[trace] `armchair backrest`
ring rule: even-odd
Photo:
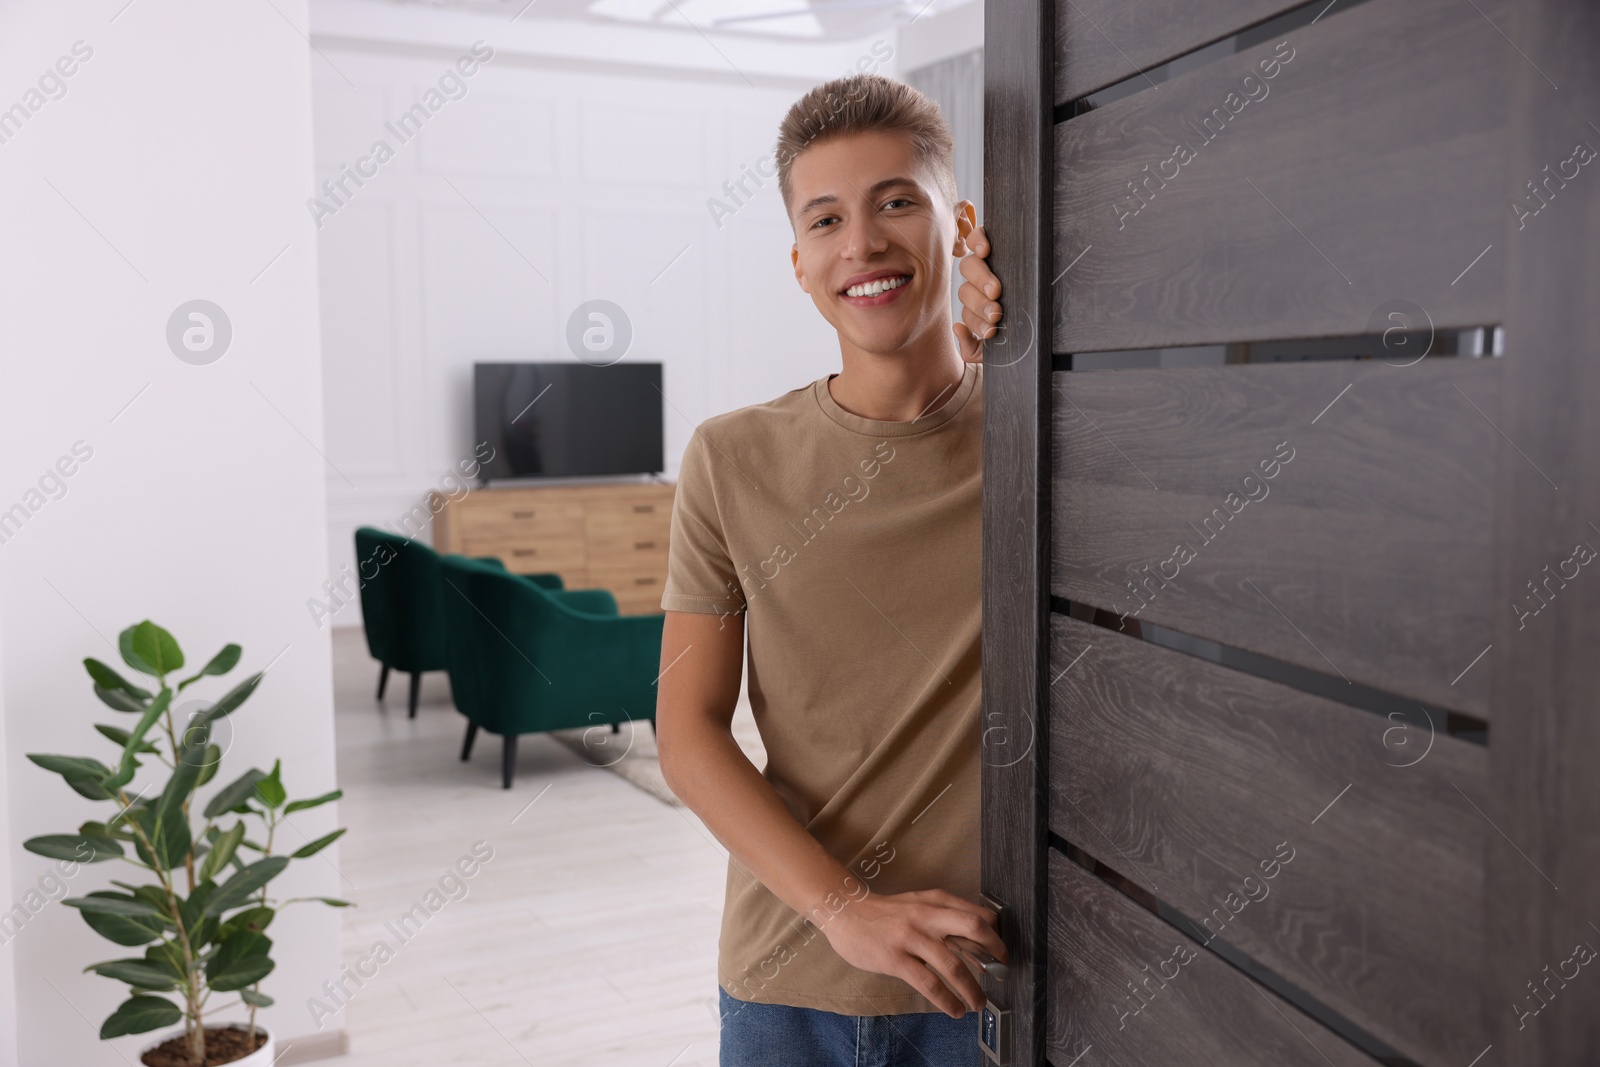
[[[355,534],[357,565],[364,625],[369,650],[376,659],[394,669],[409,672],[440,670],[447,668],[445,632],[441,611],[439,556],[429,546],[409,538],[368,527],[360,527]]]
[[[457,709],[482,728],[505,735],[645,719],[654,716],[663,616],[618,617],[610,595],[589,591],[604,598],[607,614],[569,606],[565,598],[582,598],[584,593],[559,592],[479,561],[448,554],[440,559],[442,614],[446,628],[451,689]]]

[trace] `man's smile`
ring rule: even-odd
[[[840,291],[841,298],[850,305],[865,308],[882,306],[894,301],[913,278],[910,272],[891,270],[881,270],[851,277]]]

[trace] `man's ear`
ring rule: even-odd
[[[802,290],[808,294],[810,293],[808,282],[799,262],[798,248],[797,244],[791,246],[791,260],[795,276]]]
[[[971,201],[963,199],[957,202],[954,209],[957,228],[957,234],[952,249],[952,255],[957,258],[965,257],[968,253],[966,242],[977,225],[975,207]]]

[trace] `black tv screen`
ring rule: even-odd
[[[600,367],[581,363],[553,362],[545,363],[478,363],[474,365],[475,442],[493,447],[492,457],[481,465],[482,480],[652,474],[664,471],[662,367],[661,363],[621,363]]]

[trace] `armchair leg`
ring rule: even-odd
[[[656,721],[653,717],[650,721],[653,736],[657,736],[657,730]]]
[[[384,697],[385,691],[390,669],[387,664],[381,664],[380,678],[378,683],[376,699],[381,703]]]
[[[410,685],[408,718],[416,719],[421,677],[421,671],[410,673]]]
[[[613,722],[611,725],[611,732],[614,734],[618,734],[620,731],[620,724]]]
[[[478,729],[478,725],[470,719],[467,724],[466,732],[460,757],[461,761],[469,761],[473,746]]]
[[[502,777],[504,789],[511,789],[516,763],[517,735],[509,734],[503,736],[502,755]]]

